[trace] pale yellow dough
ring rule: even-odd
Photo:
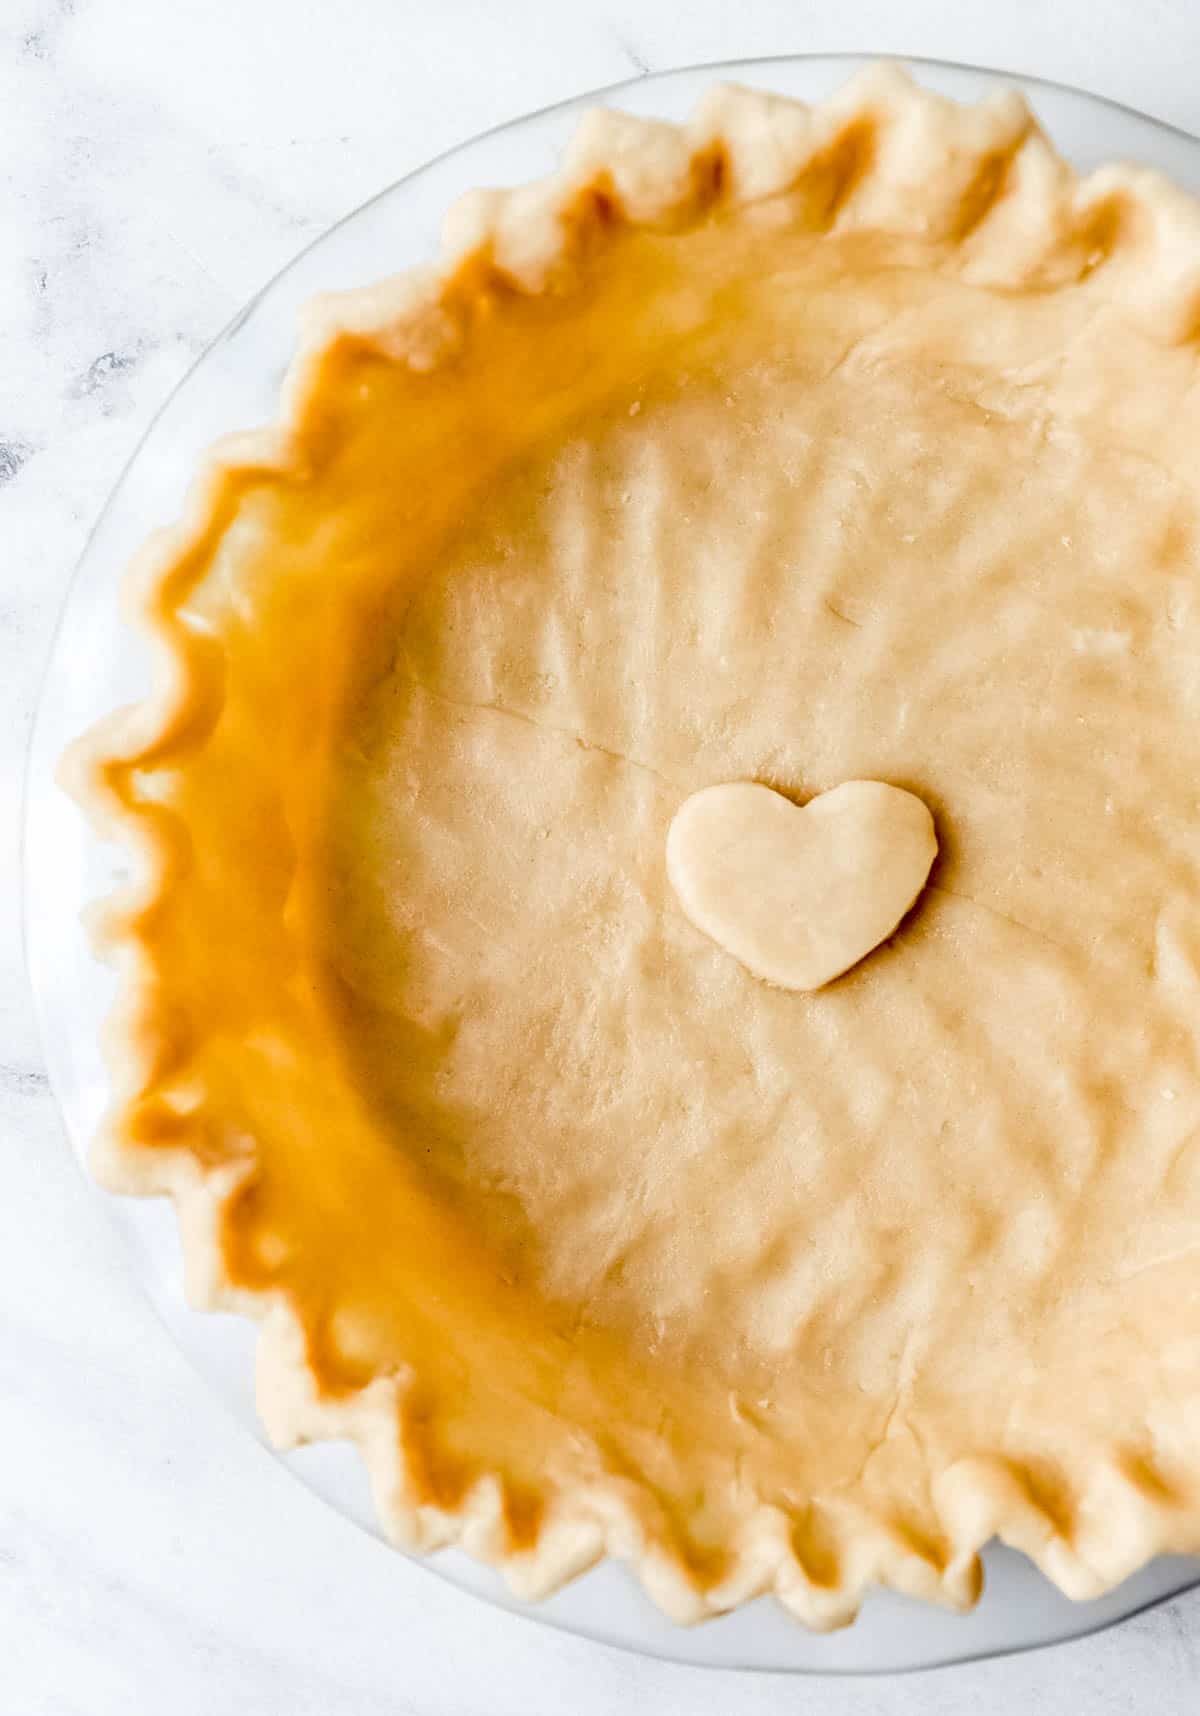
[[[932,817],[916,796],[880,782],[846,782],[800,808],[775,791],[749,781],[709,786],[690,796],[672,818],[666,841],[666,871],[687,917],[756,976],[790,990],[817,990],[860,961],[893,932],[924,886],[938,847]]]
[[[548,185],[471,202],[442,272],[327,304],[290,387],[286,432],[231,445],[137,573],[162,668],[154,697],[83,743],[69,764],[76,789],[136,850],[138,880],[107,919],[126,998],[112,1035],[116,1103],[98,1158],[111,1182],[180,1200],[195,1295],[266,1316],[260,1401],[276,1438],[352,1434],[363,1445],[389,1529],[420,1548],[459,1539],[537,1594],[608,1552],[629,1558],[669,1612],[693,1620],[770,1589],[813,1626],[847,1621],[872,1580],[961,1605],[978,1594],[978,1547],[997,1530],[1075,1596],[1104,1590],[1159,1548],[1200,1545],[1200,212],[1157,179],[1115,171],[1080,185],[1010,96],[966,112],[881,72],[819,110],[725,91],[687,132],[598,119]],[[853,935],[823,893],[820,956],[732,931],[724,903],[682,911],[666,865],[668,829],[693,793],[739,781],[832,808],[844,782],[890,782],[915,818],[860,876]],[[889,938],[816,994],[777,986],[857,960]],[[690,852],[675,871],[699,898],[714,879]]]

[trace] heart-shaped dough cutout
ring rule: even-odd
[[[764,785],[744,782],[716,785],[695,792],[677,811],[667,835],[666,857],[669,879],[690,922],[759,977],[789,990],[816,990],[860,961],[891,933],[922,891],[938,848],[933,819],[923,801],[906,791],[880,782],[851,780],[799,806]]]

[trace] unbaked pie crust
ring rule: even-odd
[[[441,265],[315,306],[277,429],[221,443],[194,487],[183,521],[147,546],[129,588],[157,649],[154,693],[77,744],[64,778],[105,830],[133,851],[136,881],[101,910],[96,933],[122,974],[109,1045],[115,1100],[94,1160],[108,1185],[176,1199],[194,1300],[260,1318],[259,1403],[276,1442],[350,1436],[364,1451],[385,1526],[407,1548],[459,1542],[537,1597],[607,1554],[625,1558],[671,1616],[695,1621],[769,1590],[813,1628],[848,1622],[872,1582],[962,1607],[977,1598],[980,1546],[997,1533],[1075,1598],[1101,1593],[1159,1551],[1200,1547],[1200,208],[1153,173],[1113,167],[1081,181],[1055,154],[1014,92],[962,109],[880,67],[818,107],[722,87],[684,128],[595,113],[546,183],[473,197],[453,211]],[[853,779],[903,787],[933,811],[940,852],[915,911],[847,975],[808,994],[764,982],[681,911],[663,857],[671,818],[703,786],[756,780],[801,803]]]

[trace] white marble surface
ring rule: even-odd
[[[389,1553],[314,1501],[229,1420],[184,1365],[129,1280],[119,1248],[62,1140],[39,1063],[21,969],[17,903],[17,842],[21,760],[52,621],[88,526],[160,398],[256,285],[334,218],[427,156],[504,118],[644,69],[721,57],[799,50],[877,49],[987,62],[1079,83],[1200,131],[1200,7],[1195,0],[839,0],[835,7],[790,0],[616,0],[416,4],[394,0],[0,0],[0,899],[0,1364],[0,1711],[5,1716],[121,1716],[163,1708],[178,1716],[372,1716],[639,1711],[696,1716],[803,1708],[897,1716],[971,1710],[986,1716],[1034,1708],[1192,1716],[1200,1706],[1200,1592],[1084,1643],[1039,1655],[898,1680],[851,1684],[719,1675],[640,1661],[490,1610]]]

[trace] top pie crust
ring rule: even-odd
[[[963,1607],[979,1594],[978,1548],[999,1533],[1073,1597],[1101,1593],[1159,1550],[1200,1550],[1200,744],[1200,208],[1154,174],[1119,167],[1077,179],[1011,91],[966,110],[878,67],[819,108],[721,87],[685,128],[594,113],[551,180],[470,198],[451,213],[441,265],[315,305],[277,429],[222,442],[194,486],[183,522],[147,545],[128,587],[157,647],[155,690],[73,747],[64,778],[103,827],[137,853],[137,879],[96,918],[123,980],[109,1043],[115,1102],[94,1156],[108,1184],[177,1200],[193,1298],[260,1317],[259,1403],[275,1440],[348,1435],[362,1446],[386,1526],[406,1546],[460,1542],[537,1596],[609,1553],[628,1559],[669,1614],[692,1621],[771,1590],[811,1627],[846,1623],[872,1581]],[[683,917],[664,874],[665,830],[687,794],[716,781],[761,780],[801,800],[855,778],[907,787],[934,811],[940,852],[924,898],[891,941],[825,991],[793,994],[761,983]]]

